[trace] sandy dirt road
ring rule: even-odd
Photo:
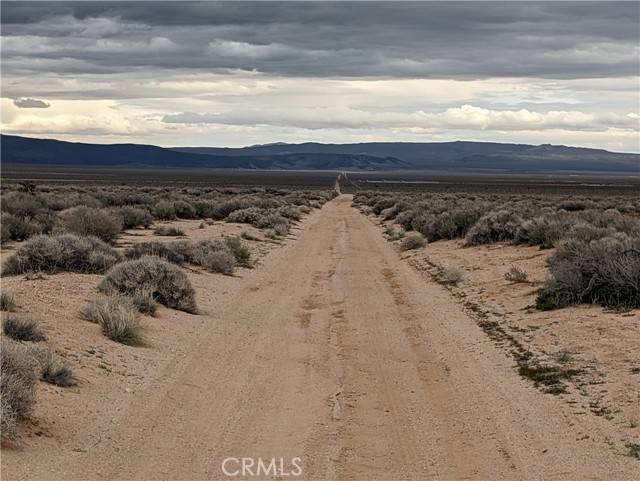
[[[83,452],[46,453],[31,460],[30,468],[14,469],[15,479],[186,480],[257,479],[249,476],[226,477],[220,467],[225,458],[281,458],[290,471],[292,458],[301,458],[303,480],[618,480],[634,480],[637,461],[614,453],[601,441],[602,420],[593,416],[572,416],[560,399],[541,393],[517,375],[511,359],[493,345],[444,288],[429,282],[402,260],[372,222],[350,206],[351,196],[342,195],[325,206],[309,223],[296,242],[277,251],[236,290],[223,299],[199,297],[206,323],[188,354],[169,363],[162,377],[134,396],[126,411],[118,414],[111,428]],[[240,466],[233,462],[226,467],[232,472]]]

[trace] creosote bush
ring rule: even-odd
[[[132,298],[124,295],[114,295],[98,299],[92,301],[82,309],[81,314],[83,318],[89,321],[97,323],[102,329],[103,333],[109,338],[117,342],[128,345],[141,345],[140,330],[138,316],[138,309]]]
[[[41,235],[31,238],[22,245],[6,260],[2,270],[2,275],[16,275],[29,272],[45,272],[52,273],[59,272],[102,273],[118,261],[120,257],[116,251],[101,240],[94,237],[82,237],[70,234],[54,236]]]
[[[400,249],[404,251],[409,250],[417,249],[425,246],[426,242],[423,236],[419,234],[413,234],[407,236],[401,241],[400,245]]]
[[[108,294],[119,293],[127,295],[133,295],[142,292],[148,293],[158,302],[168,307],[192,313],[196,313],[195,291],[185,273],[177,266],[158,257],[150,256],[144,256],[138,259],[125,261],[114,266],[106,273],[105,277],[99,286],[100,290]]]

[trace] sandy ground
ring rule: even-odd
[[[467,312],[481,322],[496,322],[507,335],[507,339],[498,339],[502,347],[509,351],[513,346],[510,338],[524,346],[542,363],[560,366],[565,369],[580,370],[579,374],[567,381],[567,392],[559,396],[571,406],[574,414],[581,417],[590,413],[607,418],[615,429],[606,441],[620,452],[628,451],[626,444],[640,441],[640,311],[616,312],[599,307],[585,305],[544,312],[533,309],[537,292],[548,275],[546,260],[554,251],[531,247],[496,244],[487,246],[463,247],[461,240],[434,242],[423,249],[403,254],[411,265],[428,274],[435,274],[441,266],[460,268],[464,273],[464,281],[449,290],[465,305]],[[528,282],[516,283],[506,280],[504,276],[511,266],[516,266],[528,274]]]
[[[580,416],[561,398],[545,394],[517,375],[512,358],[481,330],[456,297],[402,259],[374,224],[350,206],[351,196],[341,196],[307,218],[297,239],[267,253],[258,269],[241,271],[235,278],[190,271],[202,313],[196,316],[165,309],[144,323],[149,348],[122,347],[102,337],[94,325],[81,321],[75,313],[93,295],[100,276],[58,275],[39,280],[9,279],[22,310],[40,317],[52,341],[76,367],[81,383],[71,390],[42,386],[34,423],[25,429],[20,446],[3,447],[2,456],[3,480],[179,480],[256,479],[250,476],[227,477],[220,468],[225,458],[282,459],[281,476],[262,476],[271,479],[287,479],[294,459],[299,457],[304,480],[544,480],[635,479],[639,463],[605,442],[618,432],[610,421],[589,411]]]

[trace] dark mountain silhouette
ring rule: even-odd
[[[75,143],[53,140],[1,135],[1,162],[16,164],[39,164],[85,166],[110,166],[164,168],[227,168],[305,170],[421,170],[527,172],[546,172],[563,171],[582,172],[591,171],[640,174],[640,155],[608,152],[604,150],[548,145],[507,144],[479,142],[414,143],[385,142],[350,144],[325,144],[317,143],[287,144],[279,143],[239,148],[191,147],[169,149],[150,145],[130,144],[114,144],[110,145]]]

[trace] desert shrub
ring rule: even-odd
[[[167,201],[160,201],[153,207],[153,212],[156,218],[160,220],[175,220],[177,217],[175,208],[174,203]]]
[[[117,213],[121,218],[125,229],[140,227],[148,228],[153,222],[153,217],[147,209],[130,206],[123,206],[116,210]]]
[[[75,384],[72,368],[66,362],[49,347],[44,345],[27,345],[28,352],[37,362],[40,379],[50,384],[62,387],[67,387]]]
[[[239,223],[256,224],[265,214],[265,210],[255,207],[250,207],[245,209],[240,209],[232,212],[226,217],[226,221],[229,222]]]
[[[209,217],[216,220],[220,220],[225,219],[228,215],[237,210],[246,208],[251,206],[245,201],[246,200],[235,198],[217,204],[211,212]]]
[[[245,267],[250,266],[250,250],[241,242],[240,238],[236,237],[226,237],[224,240],[227,246],[230,250],[237,264]]]
[[[17,426],[18,420],[16,414],[4,395],[0,392],[0,436],[4,439],[14,440],[17,436]]]
[[[158,302],[168,307],[192,313],[196,312],[195,292],[185,273],[178,267],[160,258],[151,256],[144,256],[139,259],[126,261],[116,265],[109,270],[98,288],[103,292],[110,293],[118,292],[128,295],[132,295],[142,292],[147,292]]]
[[[514,240],[516,233],[522,222],[521,218],[512,212],[505,210],[491,212],[481,217],[468,232],[465,238],[466,245],[477,245]]]
[[[278,214],[267,214],[259,219],[254,225],[259,228],[263,229],[265,228],[272,229],[277,235],[282,236],[286,235],[290,229],[290,225],[289,221],[285,218]]]
[[[201,201],[196,201],[192,203],[196,213],[197,218],[211,218],[215,209],[215,202],[211,201],[205,201],[199,200]]]
[[[526,272],[516,266],[512,266],[505,274],[505,279],[512,282],[517,283],[522,283],[527,282],[528,276]]]
[[[565,234],[565,238],[569,239],[569,238],[584,242],[588,242],[602,238],[611,236],[615,234],[615,229],[612,227],[598,227],[586,222],[580,222],[572,226]]]
[[[106,242],[111,242],[118,236],[122,229],[122,219],[118,216],[106,209],[98,209],[81,206],[68,209],[60,213],[60,227],[61,231],[67,232],[83,236],[94,236]]]
[[[449,284],[456,285],[464,280],[464,271],[456,267],[443,266],[439,268],[436,277],[437,281],[443,284]]]
[[[80,237],[75,235],[67,234],[55,236],[41,235],[31,238],[21,246],[6,260],[2,270],[3,275],[15,275],[28,272],[46,272],[53,273],[63,271],[86,273],[100,273],[105,271],[119,260],[119,255],[114,249],[95,237]]]
[[[128,259],[137,259],[143,256],[156,256],[178,265],[182,265],[186,260],[183,253],[186,249],[177,249],[178,243],[170,243],[154,241],[149,242],[144,242],[135,244],[131,247],[125,250],[124,257]]]
[[[134,305],[139,312],[152,316],[154,316],[157,310],[157,304],[150,292],[138,292],[131,295],[131,299]]]
[[[401,239],[405,237],[405,231],[396,229],[392,226],[390,225],[386,225],[384,231],[390,241],[393,241]]]
[[[400,249],[404,251],[408,250],[417,249],[425,246],[426,242],[422,235],[418,234],[407,235],[401,242],[400,245]]]
[[[195,208],[189,203],[185,201],[179,200],[174,202],[174,206],[175,212],[177,217],[183,219],[193,219],[197,218],[197,212]]]
[[[227,275],[234,274],[235,259],[231,250],[225,242],[217,240],[203,240],[191,245],[185,256],[189,262],[200,266],[211,272],[220,273]]]
[[[82,309],[81,314],[84,319],[97,323],[101,327],[104,334],[109,338],[117,342],[128,345],[137,345],[141,344],[140,331],[138,319],[138,309],[130,297],[122,295],[114,295],[92,301]]]
[[[18,192],[10,192],[3,196],[1,207],[2,212],[6,212],[15,216],[33,218],[38,214],[44,211],[46,208],[42,202],[38,197],[24,193]]]
[[[19,343],[3,338],[0,342],[0,370],[2,374],[0,378],[0,397],[2,408],[2,438],[14,438],[17,421],[28,418],[32,412],[35,401],[35,389],[38,376],[38,368],[37,361],[28,352],[27,348]]]
[[[395,223],[400,225],[405,231],[412,230],[412,222],[416,214],[415,210],[407,210],[402,212],[398,213],[394,220]]]
[[[551,276],[538,296],[537,304],[539,308],[561,307],[572,304],[581,303],[599,304],[603,306],[619,308],[640,308],[640,238],[632,238],[625,234],[619,233],[613,236],[585,242],[572,239],[561,242],[556,251],[548,260]]]
[[[42,232],[42,227],[33,218],[15,216],[7,213],[2,213],[1,221],[2,225],[1,241],[6,242],[11,240],[16,241],[21,241],[33,236]]]
[[[575,216],[560,212],[558,213],[554,212],[523,221],[516,230],[514,242],[520,244],[537,245],[543,248],[552,248],[558,241],[564,237],[569,229],[576,221]]]
[[[6,336],[18,341],[25,341],[36,342],[45,341],[46,337],[36,320],[25,318],[22,319],[14,316],[9,316],[3,320],[3,331]]]
[[[261,239],[253,234],[247,231],[243,231],[241,234],[241,238],[242,238],[249,241],[261,241]]]
[[[14,294],[10,291],[5,290],[0,293],[0,310],[5,311],[12,311],[16,308],[15,298]]]
[[[178,228],[171,226],[160,226],[154,229],[154,235],[161,236],[185,236],[184,231]]]

